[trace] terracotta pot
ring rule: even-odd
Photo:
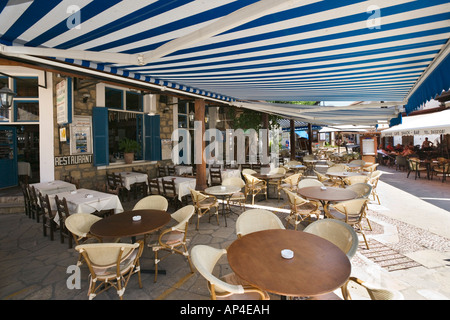
[[[134,158],[134,153],[124,153],[124,159],[126,164],[131,164],[133,162]]]

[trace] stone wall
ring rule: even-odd
[[[63,180],[67,175],[72,177],[80,182],[80,188],[86,188],[91,189],[100,188],[106,184],[106,172],[112,172],[131,171],[135,169],[147,172],[150,177],[157,177],[157,166],[171,164],[170,160],[156,162],[142,162],[126,165],[118,165],[113,168],[109,167],[106,169],[99,169],[92,164],[84,164],[61,166],[55,167],[55,179]],[[92,110],[96,105],[96,83],[88,84],[73,91],[73,116],[92,116]],[[172,98],[169,96],[167,105],[169,112],[159,112],[159,110],[163,110],[164,106],[158,106],[157,109],[161,120],[160,139],[170,139],[173,129],[173,108],[171,104]],[[61,156],[70,155],[70,144],[63,142],[59,143],[59,128],[56,117],[56,109],[54,115],[54,140],[55,156]],[[64,79],[54,73],[54,108],[56,108],[56,84]],[[90,95],[86,102],[83,101],[83,95]]]

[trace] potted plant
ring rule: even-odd
[[[124,157],[125,163],[130,164],[134,159],[134,154],[140,150],[140,144],[135,140],[129,139],[127,138],[123,138],[119,143],[119,149],[123,151],[124,153]]]

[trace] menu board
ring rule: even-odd
[[[92,153],[92,125],[90,116],[75,116],[71,125],[70,126],[70,155],[84,154],[88,154]]]
[[[370,138],[366,139],[362,139],[362,151],[363,155],[375,155],[376,153],[374,140],[373,138]]]

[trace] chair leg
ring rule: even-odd
[[[155,263],[155,268],[154,273],[155,271],[154,283],[158,282],[157,281],[158,269],[158,262],[159,264],[158,255],[158,250],[155,250],[154,256],[155,255],[154,259]]]

